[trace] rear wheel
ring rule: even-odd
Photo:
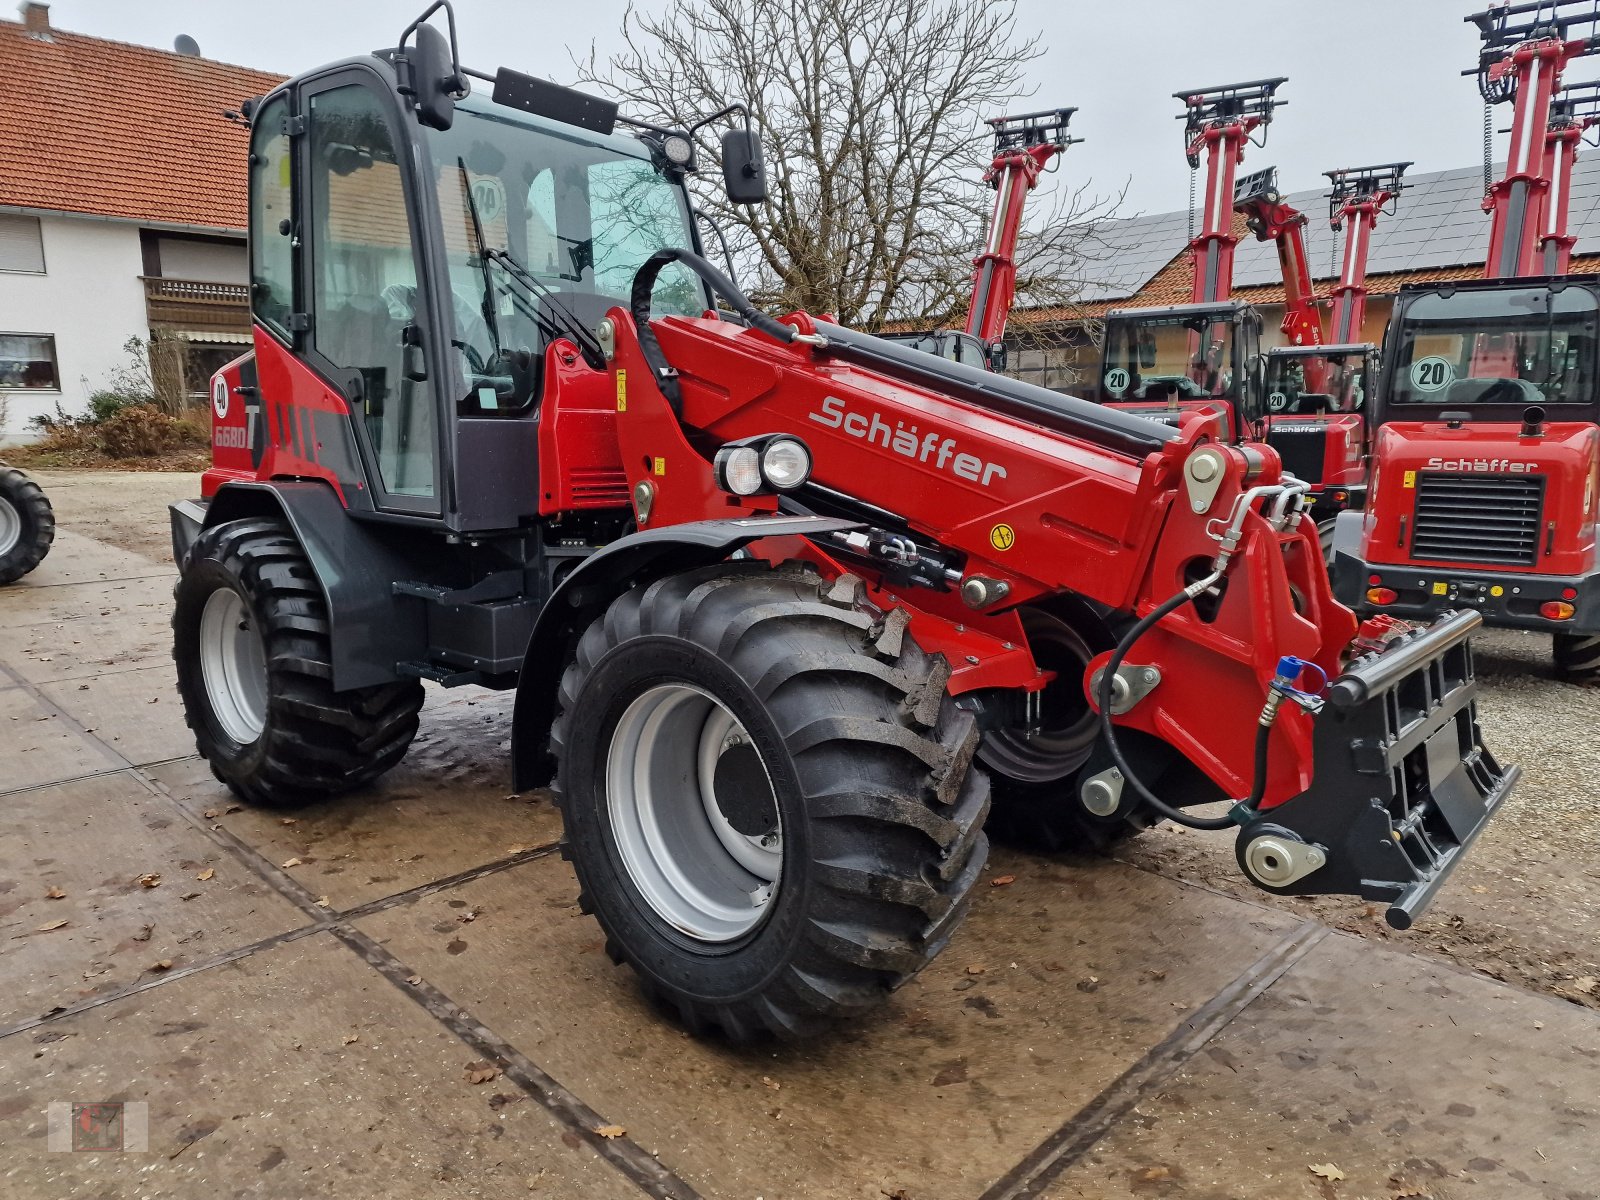
[[[366,785],[400,761],[415,734],[424,691],[414,679],[341,693],[333,690],[329,631],[325,602],[307,558],[286,523],[268,519],[244,519],[208,529],[193,543],[177,587],[174,617],[174,656],[186,719],[216,777],[249,803],[270,807],[298,806]]]
[[[1600,685],[1600,635],[1555,633],[1553,637],[1553,657],[1558,677],[1567,682],[1585,685]]]
[[[768,1034],[797,1039],[874,1006],[933,959],[960,921],[986,857],[987,780],[969,767],[978,736],[975,722],[944,693],[949,667],[911,642],[903,612],[884,615],[867,607],[857,583],[848,576],[830,586],[808,570],[722,563],[623,594],[584,634],[560,684],[560,715],[551,733],[566,843],[581,888],[580,905],[601,923],[613,961],[629,963],[652,995],[697,1033],[715,1028],[736,1042]]]
[[[55,522],[51,505],[40,487],[20,471],[0,466],[0,585],[12,583],[36,568],[49,551],[54,539]]]
[[[1336,518],[1330,518],[1319,522],[1317,526],[1319,542],[1324,561],[1331,567],[1333,562],[1334,543],[1336,523]]]
[[[976,755],[990,775],[993,796],[989,830],[995,839],[1024,850],[1052,853],[1073,850],[1103,850],[1146,826],[1134,817],[1100,818],[1084,808],[1079,798],[1081,775],[1099,736],[1097,716],[1083,692],[1084,672],[1099,650],[1111,648],[1110,632],[1092,642],[1077,625],[1041,608],[1022,609],[1022,622],[1037,664],[1057,674],[1041,695],[1038,725],[1032,732],[1020,727],[989,730]]]

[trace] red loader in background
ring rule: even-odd
[[[1487,103],[1515,103],[1507,168],[1484,201],[1493,218],[1485,277],[1481,283],[1406,286],[1398,295],[1386,342],[1384,380],[1370,417],[1376,426],[1368,511],[1339,520],[1333,567],[1339,594],[1362,611],[1425,620],[1450,608],[1471,607],[1491,623],[1552,633],[1557,672],[1573,682],[1600,683],[1600,566],[1595,560],[1596,490],[1600,477],[1600,277],[1541,273],[1565,270],[1572,245],[1566,221],[1572,155],[1595,110],[1592,87],[1560,94],[1561,73],[1572,60],[1600,50],[1600,14],[1588,0],[1548,2],[1490,9],[1470,17],[1483,39],[1477,82]]]

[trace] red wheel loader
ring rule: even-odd
[[[1427,907],[1517,778],[1486,749],[1475,717],[1470,612],[1415,630],[1357,620],[1332,597],[1303,497],[1269,446],[1218,444],[1198,424],[1174,429],[797,314],[763,314],[701,256],[686,185],[697,167],[688,133],[629,121],[610,104],[512,71],[470,72],[429,18],[438,2],[388,50],[304,74],[249,104],[253,352],[213,380],[214,460],[199,499],[174,506],[176,668],[190,726],[217,776],[251,804],[295,805],[361,787],[401,760],[416,728],[424,681],[515,690],[514,786],[553,786],[584,907],[602,925],[610,951],[692,1029],[798,1038],[872,1007],[936,956],[959,924],[985,859],[991,803],[1116,837],[1159,818],[1234,833],[1241,871],[1276,894],[1347,893],[1380,902],[1401,928]],[[723,109],[723,185],[735,203],[763,200],[761,149],[736,106]]]
[[[1572,682],[1600,683],[1600,563],[1596,563],[1596,488],[1600,475],[1600,275],[1565,275],[1573,242],[1566,225],[1572,159],[1597,110],[1595,89],[1587,84],[1561,92],[1561,73],[1572,60],[1600,52],[1600,14],[1588,0],[1550,0],[1493,8],[1469,17],[1484,40],[1476,74],[1485,102],[1513,104],[1507,169],[1483,201],[1493,220],[1483,281],[1408,285],[1399,292],[1386,339],[1384,379],[1374,405],[1370,501],[1364,514],[1341,517],[1332,548],[1338,595],[1358,610],[1424,621],[1448,609],[1475,609],[1491,624],[1552,633],[1557,673]]]

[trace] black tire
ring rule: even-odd
[[[650,995],[697,1034],[716,1028],[735,1043],[772,1035],[797,1040],[871,1008],[924,967],[943,948],[964,914],[987,855],[988,780],[970,764],[978,739],[976,723],[945,694],[948,663],[919,649],[906,632],[907,613],[870,610],[858,581],[847,575],[830,586],[809,570],[740,561],[671,576],[622,595],[584,634],[560,685],[560,713],[550,736],[558,770],[554,789],[565,820],[565,854],[575,864],[582,908],[598,918],[613,961],[629,963]],[[781,872],[752,928],[729,940],[706,940],[671,925],[639,886],[624,859],[605,770],[609,749],[634,701],[663,686],[699,689],[741,724],[757,754],[781,831]],[[671,796],[696,797],[691,785]]]
[[[0,585],[11,584],[35,569],[48,553],[54,540],[55,521],[51,504],[40,487],[19,470],[0,466]]]
[[[1553,657],[1557,675],[1564,682],[1590,686],[1600,685],[1600,635],[1555,633],[1553,637]]]
[[[1024,608],[1021,617],[1038,664],[1058,674],[1043,692],[1041,730],[1033,739],[1001,728],[985,735],[976,757],[990,776],[993,802],[987,829],[996,841],[1031,853],[1102,852],[1149,826],[1139,813],[1106,819],[1092,814],[1079,803],[1079,784],[1099,736],[1098,720],[1082,689],[1083,670],[1096,654],[1115,643],[1109,630],[1080,614],[1058,614],[1036,608]]]
[[[204,531],[192,546],[175,590],[174,651],[179,690],[199,753],[207,759],[216,777],[242,799],[259,807],[297,807],[365,786],[401,761],[415,735],[424,694],[420,681],[410,680],[343,692],[333,691],[329,631],[324,598],[305,555],[289,527],[280,520],[253,518],[225,523]],[[260,634],[265,668],[265,717],[258,736],[242,741],[228,732],[208,690],[202,658],[201,623],[208,601],[223,588],[242,598],[248,622]]]
[[[1320,548],[1325,562],[1331,569],[1333,563],[1334,541],[1336,518],[1331,518],[1318,522],[1317,527]]]

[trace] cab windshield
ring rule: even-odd
[[[1101,385],[1105,397],[1112,402],[1144,399],[1183,400],[1232,397],[1234,380],[1234,323],[1222,315],[1118,318],[1107,322],[1105,364]]]
[[[1420,295],[1406,307],[1390,385],[1394,403],[1460,407],[1478,404],[1594,404],[1597,339],[1597,305],[1595,295],[1584,287],[1570,286],[1553,289],[1536,287]]]
[[[654,167],[647,146],[630,137],[596,135],[469,97],[457,106],[452,129],[429,134],[455,317],[454,340],[465,378],[463,408],[483,412],[515,411],[531,402],[536,381],[528,377],[544,347],[557,336],[575,340],[592,332],[608,308],[627,304],[636,269],[657,249],[694,246],[685,190]],[[652,311],[657,314],[697,315],[711,306],[702,282],[688,269],[673,263],[660,273],[653,292]]]
[[[1365,352],[1310,354],[1290,354],[1273,351],[1267,355],[1266,388],[1266,409],[1270,415],[1306,415],[1359,412],[1364,408],[1370,387],[1371,356]]]

